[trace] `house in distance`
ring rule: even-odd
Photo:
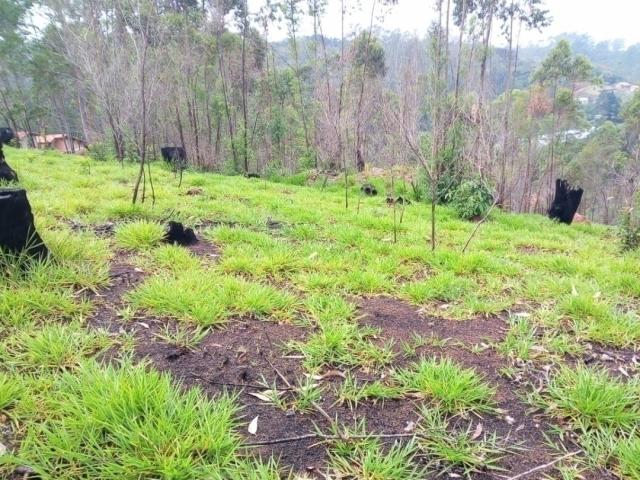
[[[22,148],[31,148],[35,147],[41,149],[54,149],[64,153],[69,153],[82,154],[86,153],[88,145],[84,140],[65,134],[60,133],[40,135],[38,134],[30,134],[24,131],[18,131],[17,136],[18,140]]]

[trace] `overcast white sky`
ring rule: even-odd
[[[623,39],[627,45],[640,42],[640,0],[545,0],[546,7],[550,12],[554,22],[541,33],[531,32],[522,35],[522,42],[527,43],[540,43],[555,35],[566,32],[587,33],[597,41]],[[399,0],[398,5],[387,10],[383,18],[375,20],[375,25],[383,27],[388,30],[399,30],[424,35],[429,24],[434,17],[433,10],[434,0]],[[368,26],[372,0],[344,0],[350,12],[345,27],[349,31]],[[323,21],[323,28],[326,36],[340,37],[340,0],[328,0],[329,5],[327,14]],[[265,0],[249,0],[251,10],[256,11]],[[282,30],[272,32],[272,39],[284,38],[286,32]],[[310,23],[303,26],[302,34],[312,33]],[[383,8],[378,0],[375,14],[383,14]]]

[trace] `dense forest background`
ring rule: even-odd
[[[586,189],[581,211],[596,221],[612,223],[637,199],[640,170],[640,93],[634,83],[640,82],[640,45],[625,46],[617,41],[596,43],[585,35],[566,35],[545,46],[519,46],[520,33],[527,29],[543,30],[551,20],[542,0],[433,0],[435,19],[424,38],[373,28],[383,8],[393,8],[394,1],[373,2],[370,26],[337,39],[323,35],[326,0],[282,0],[267,2],[259,12],[250,12],[246,0],[0,0],[0,121],[26,135],[59,132],[88,140],[94,158],[139,162],[143,182],[161,146],[184,146],[191,167],[228,173],[292,174],[310,168],[318,172],[369,172],[374,165],[413,185],[415,195],[441,202],[449,202],[460,188],[488,190],[499,206],[518,212],[544,212],[549,206],[555,178],[564,177]],[[270,31],[280,24],[288,33],[287,41],[269,42]],[[299,30],[302,17],[313,19],[313,36],[301,36]],[[349,14],[342,0],[343,24]]]

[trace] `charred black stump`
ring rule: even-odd
[[[361,186],[361,191],[364,195],[369,196],[376,196],[378,192],[376,188],[371,184],[365,184]]]
[[[9,182],[18,181],[18,176],[16,172],[6,163],[2,146],[2,142],[0,142],[0,180],[9,181]]]
[[[191,245],[198,242],[198,240],[192,228],[185,228],[181,222],[168,221],[167,228],[165,233],[164,242],[182,245]]]
[[[399,196],[395,198],[393,197],[387,197],[386,200],[387,205],[391,206],[396,205],[407,205],[411,203],[411,202],[408,198],[401,196]]]
[[[186,168],[187,160],[186,150],[181,147],[161,147],[161,155],[164,161],[172,165],[176,169],[182,169]]]
[[[557,179],[554,199],[548,212],[550,218],[566,224],[571,224],[580,204],[583,193],[583,189],[578,187],[576,188],[571,187],[566,180]]]
[[[41,260],[48,258],[50,254],[46,246],[37,232],[34,223],[34,219],[25,189],[16,188],[0,188],[0,248],[6,253],[14,255],[26,255],[30,258]]]
[[[15,134],[11,128],[4,127],[0,127],[0,145],[5,144],[9,144],[10,141],[15,138]]]

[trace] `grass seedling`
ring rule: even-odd
[[[463,430],[453,428],[443,412],[438,409],[422,406],[420,410],[420,420],[418,424],[417,445],[421,454],[426,456],[429,468],[441,474],[459,471],[468,479],[473,473],[480,473],[489,470],[500,470],[498,463],[500,459],[508,450],[499,446],[497,437],[495,433],[488,436],[484,433],[477,433],[476,427],[471,424]]]
[[[461,367],[449,359],[438,359],[432,358],[421,360],[410,367],[396,372],[395,378],[404,390],[433,400],[445,411],[453,413],[461,413],[477,411],[491,411],[493,404],[494,389],[485,382],[482,377],[473,370]]]

